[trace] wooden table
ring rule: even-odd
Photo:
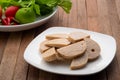
[[[37,28],[25,31],[17,32],[0,32],[0,80],[120,80],[120,0],[72,0],[73,4],[73,6],[70,14],[69,15],[65,13],[60,7],[56,15],[47,23]],[[87,76],[69,76],[61,75],[45,72],[34,67],[26,63],[24,59],[23,58],[23,54],[26,47],[30,42],[32,40],[39,34],[48,28],[53,26],[59,26],[72,27],[76,28],[85,29],[102,33],[106,34],[111,35],[116,39],[117,43],[117,50],[116,55],[114,59],[110,65],[104,70],[96,74]]]

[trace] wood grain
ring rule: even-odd
[[[117,13],[119,17],[118,22],[117,26],[118,25],[117,27],[116,27],[118,31],[120,30],[120,7],[119,3],[120,5],[120,0],[114,0],[116,1]],[[118,50],[117,56],[120,56],[120,46],[119,45],[120,43],[120,39],[119,35],[120,37],[120,32],[117,32],[115,30],[114,35],[115,37],[116,35],[117,41],[118,46],[117,44],[118,49],[117,47],[117,51]],[[119,70],[120,68],[120,60],[119,62],[120,59],[118,57]],[[114,27],[113,26],[113,28],[114,28]]]
[[[115,0],[116,7],[117,9],[117,13],[119,17],[120,20],[120,0]]]
[[[88,21],[88,28],[89,30],[101,32],[102,31],[98,24],[98,9],[97,6],[98,8],[97,4],[97,0],[95,0],[89,1],[91,0],[86,0],[87,11]]]
[[[19,33],[11,33],[10,35],[7,43],[4,51],[3,56],[0,67],[0,79],[3,80],[12,80],[12,78],[15,66],[17,57],[18,55],[19,48],[21,41],[21,33],[17,32]]]
[[[77,28],[78,27],[77,14],[77,3],[73,0],[72,1],[72,6],[73,6],[71,10],[71,13],[67,15],[69,15],[68,26],[71,27]]]
[[[9,33],[0,33],[0,65],[1,63],[1,59],[2,61],[3,54],[6,44],[6,43],[8,39]]]
[[[24,53],[25,50],[27,46],[31,41],[34,37],[35,31],[36,30],[31,30],[29,31],[23,32],[21,43],[21,44],[19,48],[18,56],[16,62],[15,68],[14,69],[14,73],[13,80],[26,80],[27,76],[27,74],[30,74],[26,72],[28,72],[28,65],[25,61],[23,57]]]
[[[29,68],[28,73],[28,75],[26,80],[39,80],[39,71],[41,70],[34,68],[36,67],[34,67],[30,65],[29,66],[28,70]]]
[[[98,23],[100,28],[102,28],[102,31],[100,32],[107,34],[112,35],[112,29],[110,24],[109,15],[108,17],[109,12],[108,14],[108,8],[106,0],[97,0],[98,8],[98,16],[99,14],[98,19],[99,23]]]
[[[53,77],[56,76],[57,76],[57,75],[50,73],[40,70],[39,73],[39,80],[53,80]]]
[[[120,31],[119,33],[120,29],[120,20],[117,12],[117,8],[116,5],[115,0],[107,0],[107,3],[109,15],[110,24],[112,29],[113,35],[115,38],[117,42],[117,47],[118,45],[117,50],[116,56],[114,60],[114,62],[110,65],[111,66],[107,68],[108,80],[115,80],[113,79],[119,80],[120,79],[119,74],[120,76],[120,65],[119,67],[120,63],[120,57],[119,59],[120,53],[119,55],[120,51],[120,48],[118,44],[120,44],[120,36],[119,38],[120,34]]]
[[[78,27],[83,29],[87,29],[87,25],[88,27],[87,22],[87,16],[86,5],[86,1],[84,0],[77,0],[77,5],[76,3],[77,7],[77,17]]]
[[[58,20],[57,20],[56,20],[57,25],[59,26],[63,26],[68,27],[69,15],[64,12],[63,13],[63,9],[59,7],[58,14]],[[61,14],[62,14],[62,15],[61,16]],[[58,23],[57,22],[58,21]]]

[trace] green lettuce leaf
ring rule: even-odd
[[[44,4],[50,7],[54,7],[58,5],[57,4],[59,0],[38,0],[35,2],[38,2],[40,4]]]
[[[40,12],[40,6],[38,4],[34,4],[33,7],[33,8],[35,11],[37,15],[41,15]]]
[[[71,8],[72,6],[72,2],[69,0],[61,0],[61,1],[58,5],[64,9],[66,13],[70,13]]]
[[[36,1],[39,5],[42,4],[43,4],[52,8],[58,6],[62,7],[63,9],[66,13],[70,13],[71,7],[72,7],[72,3],[71,0],[36,0]]]

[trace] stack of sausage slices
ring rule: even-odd
[[[65,34],[60,33],[54,34],[50,34],[45,36],[46,38],[46,40],[41,43],[40,46],[40,52],[43,58],[46,62],[61,61],[71,60],[70,67],[71,70],[79,69],[85,67],[89,61],[92,61],[97,59],[100,55],[100,51],[101,51],[100,47],[95,41],[90,38],[90,35],[82,32],[71,32],[73,33]]]

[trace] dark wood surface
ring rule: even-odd
[[[73,6],[70,14],[67,14],[60,8],[54,17],[50,19],[50,21],[45,24],[34,29],[18,32],[0,32],[0,80],[120,80],[120,0],[72,0],[73,4]],[[116,55],[114,59],[110,65],[107,68],[100,72],[96,74],[85,76],[68,76],[55,74],[46,72],[38,69],[26,63],[24,59],[23,58],[23,54],[25,49],[30,42],[39,34],[48,28],[55,26],[60,26],[77,28],[89,30],[98,32],[110,35],[114,37],[116,39],[117,43],[117,50]]]

